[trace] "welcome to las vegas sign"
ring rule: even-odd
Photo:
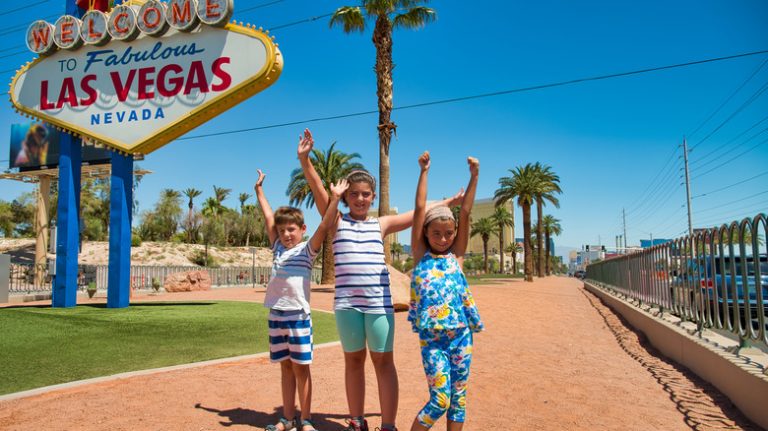
[[[107,14],[92,9],[81,20],[65,14],[53,25],[43,21],[33,23],[27,32],[27,45],[39,58],[21,68],[11,82],[10,98],[17,110],[95,142],[129,154],[147,154],[273,84],[280,75],[284,61],[273,39],[259,29],[228,22],[233,7],[232,0],[171,0],[167,2],[134,0],[114,8]]]

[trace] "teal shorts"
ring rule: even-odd
[[[365,349],[367,340],[368,349],[372,352],[392,352],[394,337],[394,314],[375,314],[365,313],[353,309],[335,310],[336,324],[344,352],[356,352]]]

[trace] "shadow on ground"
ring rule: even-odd
[[[586,296],[592,306],[601,316],[623,350],[649,372],[664,389],[675,404],[678,411],[684,415],[685,423],[694,430],[707,429],[724,429],[757,430],[761,429],[736,408],[729,399],[710,383],[704,380],[687,368],[666,357],[649,342],[643,333],[632,328],[624,318],[611,310],[602,300],[584,289],[580,291]]]
[[[226,410],[222,410],[211,407],[207,407],[197,403],[194,408],[217,414],[217,415],[227,420],[218,422],[223,426],[228,427],[235,425],[245,425],[263,429],[268,425],[277,423],[281,416],[282,406],[275,407],[272,413],[262,412],[250,409],[236,408]],[[350,417],[346,414],[320,413],[316,412],[312,414],[312,421],[317,429],[332,431],[343,431],[344,425],[338,423],[330,420],[341,420]],[[381,416],[378,414],[369,414],[366,418]]]

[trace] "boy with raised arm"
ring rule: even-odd
[[[281,364],[281,382],[283,405],[283,414],[278,423],[266,427],[266,431],[311,431],[316,430],[311,421],[311,399],[312,389],[310,369],[313,353],[312,325],[309,302],[312,265],[328,230],[336,224],[338,202],[347,187],[346,180],[331,186],[331,194],[328,208],[318,228],[308,241],[303,241],[306,228],[301,210],[293,207],[280,207],[273,213],[263,191],[264,173],[258,169],[259,176],[254,188],[264,215],[267,233],[274,253],[272,270],[265,297],[264,306],[270,308],[268,324],[269,332],[270,360]],[[295,396],[298,389],[301,413],[300,422],[295,416]]]

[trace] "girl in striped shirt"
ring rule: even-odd
[[[348,188],[341,200],[349,209],[349,213],[339,216],[335,231],[328,233],[334,237],[333,243],[336,283],[334,307],[337,325],[345,357],[345,384],[350,417],[346,431],[369,431],[364,415],[365,383],[364,365],[369,350],[377,378],[382,419],[381,431],[396,431],[395,423],[398,404],[398,382],[393,353],[394,329],[394,310],[391,299],[389,274],[385,261],[383,240],[386,235],[410,228],[413,222],[413,211],[401,214],[372,218],[368,214],[375,197],[375,179],[366,171],[354,171],[347,175]],[[314,143],[310,131],[306,128],[299,140],[298,155],[306,180],[312,192],[316,207],[321,215],[325,214],[329,201],[328,192],[309,158]],[[464,196],[461,192],[439,204],[452,204]]]

